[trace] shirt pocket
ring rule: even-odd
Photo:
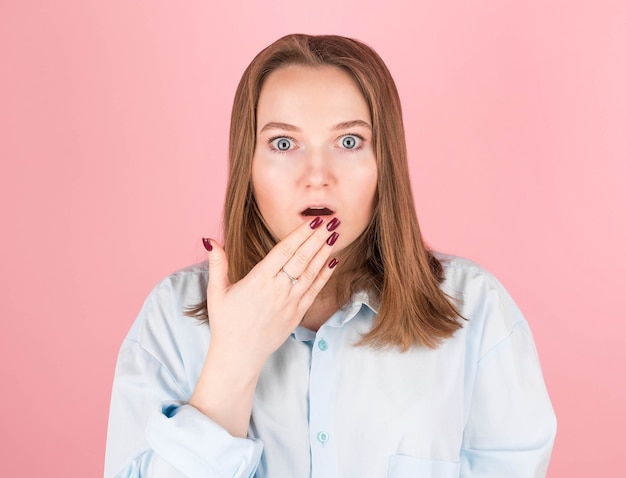
[[[406,455],[392,455],[389,460],[389,465],[387,478],[459,478],[460,466],[458,462],[422,459]]]

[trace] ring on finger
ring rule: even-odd
[[[299,279],[295,278],[289,274],[283,269],[281,268],[280,272],[289,280],[290,280],[291,284],[293,285],[297,284],[298,280]]]

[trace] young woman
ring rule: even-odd
[[[155,287],[121,347],[113,388],[104,476],[143,477],[544,477],[555,434],[555,420],[528,324],[501,284],[490,274],[467,260],[433,253],[423,244],[412,200],[400,104],[394,82],[380,57],[363,43],[342,37],[290,35],[265,48],[246,69],[235,95],[230,134],[230,171],[224,218],[225,246],[205,238],[209,261],[175,273]]]

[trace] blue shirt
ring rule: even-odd
[[[248,438],[236,438],[188,403],[200,374],[210,341],[210,327],[184,315],[184,308],[202,301],[208,280],[206,262],[168,276],[151,293],[121,347],[114,379],[106,452],[105,477],[205,477],[311,478],[496,477],[545,477],[557,423],[544,383],[529,325],[507,292],[493,276],[468,260],[440,255],[445,273],[444,291],[458,300],[459,312],[467,319],[456,333],[435,350],[417,346],[403,353],[394,349],[378,350],[353,345],[371,326],[377,312],[377,301],[365,293],[356,294],[347,305],[335,313],[316,333],[300,326],[264,365],[255,393]]]

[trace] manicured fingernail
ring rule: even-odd
[[[332,269],[338,264],[338,260],[335,258],[334,258],[329,262],[328,266],[331,270]]]
[[[341,221],[335,217],[328,223],[326,227],[328,231],[334,231],[341,223]]]
[[[331,246],[335,244],[336,241],[339,236],[339,234],[335,232],[333,232],[329,237],[326,242],[327,242],[327,244]]]
[[[213,246],[211,244],[210,239],[206,238],[202,238],[202,241],[205,248],[209,252],[213,250]]]
[[[311,220],[310,227],[311,229],[315,229],[320,226],[323,222],[323,219],[320,217],[316,217],[312,222]]]

